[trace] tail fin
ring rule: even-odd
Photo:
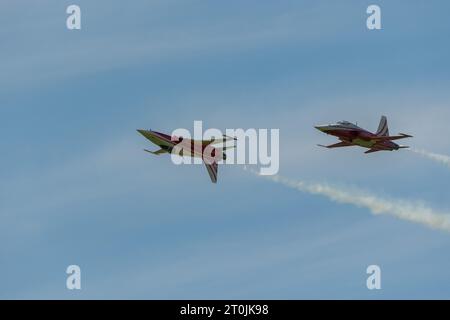
[[[376,133],[377,136],[389,136],[389,132],[388,127],[387,120],[386,116],[382,116],[380,120],[380,121],[377,132]]]
[[[213,164],[209,164],[205,163],[205,165],[207,169],[209,175],[212,183],[217,183],[218,165],[216,162],[211,163]]]

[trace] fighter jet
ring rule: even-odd
[[[360,146],[370,149],[365,152],[365,154],[379,151],[388,151],[397,150],[403,148],[408,148],[408,146],[399,145],[391,141],[395,140],[413,137],[411,135],[400,133],[398,135],[390,136],[386,117],[382,116],[376,133],[372,133],[354,124],[347,121],[340,121],[335,124],[314,126],[315,128],[323,132],[337,137],[341,142],[327,146],[319,145],[320,147],[332,148],[352,146]]]
[[[225,150],[229,148],[233,148],[236,146],[229,146],[215,147],[214,145],[218,143],[224,144],[226,141],[233,140],[237,140],[236,138],[223,135],[222,139],[199,140],[185,139],[182,137],[172,136],[155,131],[138,129],[137,131],[153,143],[160,147],[160,149],[156,151],[152,151],[145,149],[143,150],[155,155],[158,155],[166,153],[171,153],[175,150],[177,155],[183,156],[198,157],[202,159],[207,169],[209,175],[213,183],[217,183],[218,165],[217,161],[226,160]]]

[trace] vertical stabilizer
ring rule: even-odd
[[[389,133],[387,120],[386,116],[382,116],[380,120],[380,121],[377,132],[376,133],[377,136],[389,136]]]

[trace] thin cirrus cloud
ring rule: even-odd
[[[13,20],[10,27],[24,41],[17,41],[18,36],[8,38],[7,48],[16,54],[0,53],[0,59],[4,60],[3,76],[0,80],[3,88],[22,90],[24,86],[36,86],[46,82],[53,83],[57,80],[98,73],[139,64],[159,65],[169,62],[195,59],[199,56],[216,56],[220,54],[233,54],[252,49],[271,48],[282,43],[288,43],[294,39],[309,43],[318,43],[303,25],[317,23],[304,12],[294,14],[286,8],[276,13],[261,17],[257,16],[250,19],[245,14],[234,16],[235,12],[216,13],[214,24],[180,20],[176,26],[168,26],[155,18],[166,11],[157,6],[148,8],[148,4],[144,3],[145,9],[138,10],[139,6],[127,8],[125,14],[142,16],[145,12],[148,25],[137,32],[133,29],[133,37],[127,31],[134,25],[120,24],[116,26],[109,21],[110,17],[94,4],[82,4],[82,12],[88,14],[94,12],[98,15],[95,20],[86,20],[79,34],[66,30],[64,24],[65,8],[59,6],[57,11],[50,1],[32,10],[40,10],[33,19]],[[175,1],[164,5],[176,16],[182,10],[181,3]],[[338,31],[330,28],[325,34],[321,34],[321,42],[336,35]],[[124,15],[123,8],[112,5],[109,9]],[[60,12],[63,18],[55,18]],[[327,20],[328,25],[333,22]]]

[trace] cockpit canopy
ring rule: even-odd
[[[342,125],[352,125],[352,123],[348,121],[342,120],[344,121],[338,121],[337,124]]]

